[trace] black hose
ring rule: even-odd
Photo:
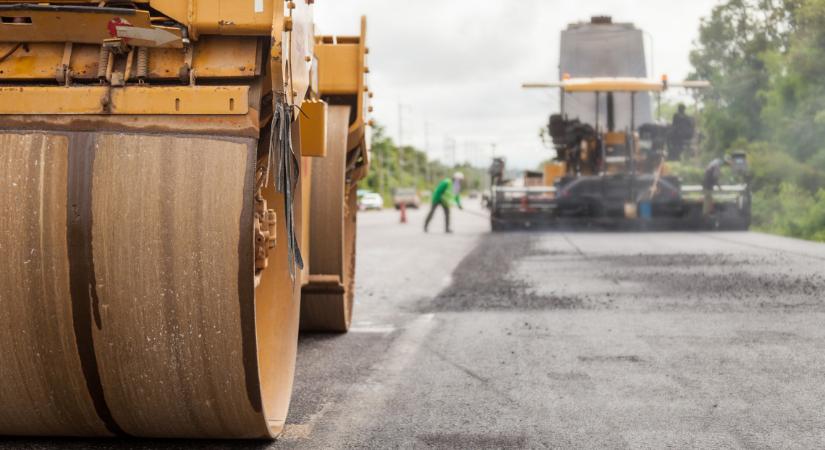
[[[284,100],[278,100],[274,106],[274,115],[272,119],[269,154],[269,163],[275,179],[275,189],[284,196],[284,214],[288,252],[290,277],[294,282],[296,274],[296,266],[300,271],[305,267],[295,229],[294,204],[295,192],[300,181],[300,162],[293,151],[291,130],[293,119],[293,114],[290,106],[286,104]]]

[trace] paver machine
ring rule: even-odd
[[[273,438],[283,430],[292,390],[299,322],[315,330],[346,330],[351,320],[352,273],[338,267],[354,259],[354,217],[347,192],[367,168],[365,136],[364,35],[331,64],[314,36],[311,0],[0,1],[0,396],[0,435],[123,436],[201,438]],[[301,309],[301,291],[328,292],[323,286],[337,288],[336,294]],[[327,95],[326,84],[346,78],[346,94],[358,89],[357,99]]]
[[[680,228],[747,228],[750,221],[750,192],[746,183],[722,186],[713,193],[716,212],[712,218],[703,215],[702,186],[684,186],[679,177],[669,173],[668,161],[677,160],[691,143],[685,142],[683,130],[655,121],[651,116],[651,99],[669,88],[704,89],[710,85],[703,81],[669,82],[666,76],[657,81],[646,77],[642,32],[629,24],[614,24],[609,18],[596,17],[590,23],[573,25],[562,34],[561,82],[524,84],[526,88],[559,89],[560,112],[551,116],[547,128],[556,153],[555,160],[543,167],[543,186],[494,186],[491,195],[491,226],[495,230],[546,225],[576,227],[593,225]],[[745,154],[736,154],[733,167],[742,180],[746,180],[747,160]]]

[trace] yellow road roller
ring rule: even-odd
[[[274,438],[284,427],[291,394],[299,326],[312,330],[345,331],[351,322],[354,245],[354,184],[368,167],[364,120],[367,99],[364,37],[341,39],[314,36],[311,0],[226,0],[40,1],[0,0],[0,435],[173,437],[178,438]],[[309,299],[302,309],[301,290]]]

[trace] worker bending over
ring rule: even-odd
[[[446,178],[439,183],[435,189],[432,196],[431,209],[428,214],[424,226],[424,231],[427,232],[430,223],[438,206],[443,208],[445,215],[445,228],[447,233],[452,233],[450,226],[450,209],[454,201],[459,209],[463,209],[460,199],[460,194],[464,175],[460,172],[456,172],[452,178]]]
[[[713,192],[716,186],[720,186],[721,170],[724,165],[731,166],[732,162],[731,157],[726,155],[723,159],[717,158],[712,161],[707,167],[704,174],[703,187],[704,198],[703,211],[703,215],[706,217],[710,216],[714,211]]]

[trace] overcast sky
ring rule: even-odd
[[[700,21],[720,0],[321,0],[316,2],[316,23],[320,34],[356,34],[361,14],[368,16],[369,86],[375,92],[373,117],[397,141],[428,150],[432,158],[451,163],[448,142],[455,142],[455,159],[487,166],[494,144],[498,155],[505,155],[511,168],[532,168],[552,154],[538,140],[538,131],[547,121],[547,116],[558,109],[558,96],[552,91],[524,91],[519,86],[526,81],[556,81],[560,32],[568,23],[588,20],[593,15],[611,15],[616,22],[632,22],[647,33],[646,42],[654,51],[647,56],[653,63],[656,77],[666,72],[673,81],[684,78],[690,70],[688,55],[696,38]],[[403,127],[399,127],[399,104],[402,119]]]

